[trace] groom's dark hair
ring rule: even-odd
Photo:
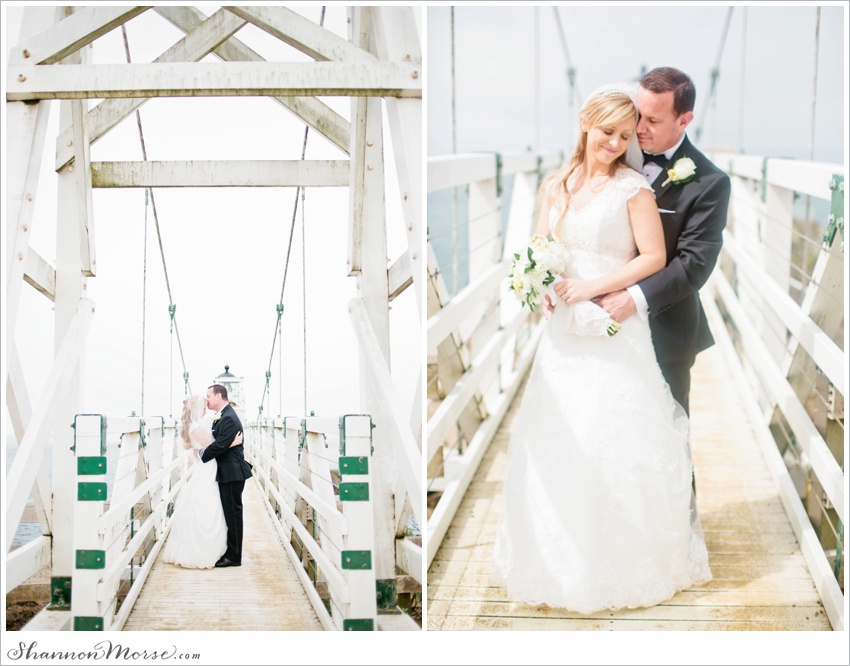
[[[654,93],[662,93],[672,91],[674,95],[674,112],[679,116],[694,109],[696,93],[694,85],[690,77],[680,70],[669,67],[659,67],[650,71],[641,78],[640,86]]]
[[[214,393],[220,396],[223,400],[228,401],[228,396],[227,389],[223,386],[219,384],[214,384],[209,387]]]

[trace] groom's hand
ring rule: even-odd
[[[636,312],[636,307],[633,299],[630,293],[626,290],[620,290],[605,295],[596,300],[596,304],[603,308],[614,321],[621,324]]]

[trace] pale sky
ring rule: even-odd
[[[171,285],[193,392],[203,392],[228,363],[232,372],[245,377],[246,415],[256,417],[272,343],[295,192],[294,188],[156,189],[155,193]],[[142,290],[145,197],[143,189],[98,189],[93,195],[98,275],[87,282],[98,309],[88,337],[83,412],[123,415],[139,410],[141,386]],[[360,412],[358,350],[346,306],[356,292],[355,279],[346,277],[349,188],[309,188],[306,193],[306,232],[308,409],[329,417]],[[140,107],[149,160],[227,159],[299,159],[305,125],[269,98],[158,99]],[[148,215],[145,413],[177,415],[183,395],[182,368],[174,340],[174,410],[169,409],[169,330],[168,301],[151,210]],[[299,209],[284,300],[283,331],[283,415],[303,413],[303,386],[301,213]],[[32,401],[36,400],[47,377],[53,355],[53,303],[25,284],[15,336]],[[411,405],[420,365],[420,325],[412,287],[393,302],[390,316],[393,375],[406,408]],[[60,111],[58,100],[52,107],[30,246],[49,262],[55,262],[56,175],[52,167]],[[150,62],[184,35],[152,9],[126,24],[133,62]],[[389,129],[384,124],[387,194],[388,260],[395,260],[406,248]],[[92,160],[141,160],[135,116],[130,116],[91,148]],[[235,35],[270,61],[305,61],[309,58],[249,24]],[[96,41],[91,52],[94,63],[126,62],[120,27]],[[341,151],[311,129],[306,159],[348,159]],[[4,4],[6,29],[3,58],[15,40],[23,8]],[[346,7],[328,6],[324,27],[347,39]],[[279,365],[275,349],[271,385],[272,415],[279,413]],[[325,102],[344,117],[350,118],[349,98],[324,98]],[[293,8],[318,23],[320,5]],[[210,15],[219,7],[200,7]],[[5,424],[14,439],[6,409]]]
[[[744,149],[748,154],[807,158],[814,69],[815,6],[746,7],[746,58],[742,58],[744,6],[735,6],[722,57],[716,97],[716,118],[710,110],[704,129],[702,146],[715,145],[738,149],[742,76],[744,85]],[[644,6],[633,2],[623,6],[608,3],[596,6],[562,6],[558,8],[581,94],[585,95],[601,84],[638,78],[642,67],[675,66],[690,74],[697,88],[695,127],[699,124],[710,87],[710,73],[716,59],[728,7],[716,3],[705,6]],[[461,6],[455,9],[457,142],[459,152],[524,150],[534,142],[534,7]],[[846,53],[845,32],[847,6],[822,6],[818,68],[814,160],[844,162]],[[570,112],[565,62],[552,7],[540,7],[541,145],[562,150],[570,146],[575,115]],[[451,153],[451,103],[449,7],[428,9],[428,155]]]

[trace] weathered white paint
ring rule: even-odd
[[[349,162],[345,160],[252,160],[235,161],[215,160],[207,161],[190,160],[186,161],[170,161],[94,162],[91,166],[93,188],[160,187],[343,187],[349,184]]]
[[[307,95],[350,96],[420,97],[422,92],[422,77],[418,67],[407,63],[350,63],[346,62],[274,63],[258,62],[236,63],[199,62],[195,63],[171,63],[68,65],[60,67],[8,66],[6,101],[20,101],[46,99],[184,97],[203,96],[303,96]]]
[[[407,539],[398,539],[396,549],[396,563],[398,567],[408,575],[415,579],[420,585],[424,585],[423,556],[422,547]]]
[[[844,167],[838,164],[776,158],[769,158],[767,162],[767,182],[773,185],[823,199],[830,200],[831,194],[828,184],[834,174],[844,175]],[[730,174],[761,182],[763,162],[763,157],[728,153],[714,153],[708,155],[716,165]]]
[[[80,263],[82,274],[91,277],[96,275],[95,242],[92,197],[92,180],[90,154],[90,146],[86,118],[87,105],[85,100],[74,100],[70,103],[72,114],[72,129],[75,163],[78,167],[75,178],[77,201],[77,213],[80,237]]]
[[[48,297],[51,301],[55,301],[55,268],[52,266],[37,253],[33,249],[29,249],[27,255],[23,279],[34,288],[41,293]]]
[[[34,539],[8,555],[6,559],[5,592],[8,593],[44,567],[50,565],[50,549],[51,541],[49,536],[42,535]]]
[[[349,302],[351,317],[365,367],[380,408],[378,426],[389,432],[389,438],[394,444],[399,470],[411,499],[411,504],[418,523],[422,525],[423,485],[421,474],[421,456],[412,433],[410,432],[406,415],[400,404],[400,398],[393,384],[391,376],[380,349],[379,343],[370,322],[362,300],[356,298]]]
[[[411,271],[410,257],[410,253],[404,253],[388,268],[388,301],[391,302],[401,294],[406,289],[413,284],[414,278]]]
[[[40,33],[24,41],[9,52],[9,64],[47,65],[57,63],[103,35],[147,10],[150,6],[136,6],[107,7],[94,6],[80,8],[70,16]]]
[[[338,61],[371,63],[377,61],[374,55],[285,7],[279,6],[224,6],[227,10],[316,60],[323,61]]]
[[[195,62],[202,59],[244,25],[245,21],[224,10],[220,10],[199,23],[193,30],[158,57],[154,62]],[[89,140],[92,144],[97,141],[136,109],[143,105],[148,99],[109,99],[103,101],[87,112]],[[60,169],[73,159],[76,146],[71,128],[60,134],[56,142],[56,170]]]
[[[295,97],[273,97],[274,100],[314,129],[347,154],[349,147],[349,122],[315,97]],[[194,7],[159,6],[155,8],[156,12],[164,17],[176,27],[186,32],[193,30],[205,19],[204,15]],[[264,61],[262,57],[233,36],[213,51],[214,55],[225,61]]]

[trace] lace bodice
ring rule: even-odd
[[[571,203],[565,218],[557,224],[562,215],[564,202],[556,200],[550,212],[549,223],[553,236],[566,247],[568,260],[566,272],[567,278],[594,279],[618,269],[634,258],[638,253],[629,219],[628,200],[642,189],[652,189],[643,175],[629,168],[621,168],[606,184],[603,190],[582,208],[578,209]],[[573,193],[578,173],[574,172],[568,182],[568,190]]]

